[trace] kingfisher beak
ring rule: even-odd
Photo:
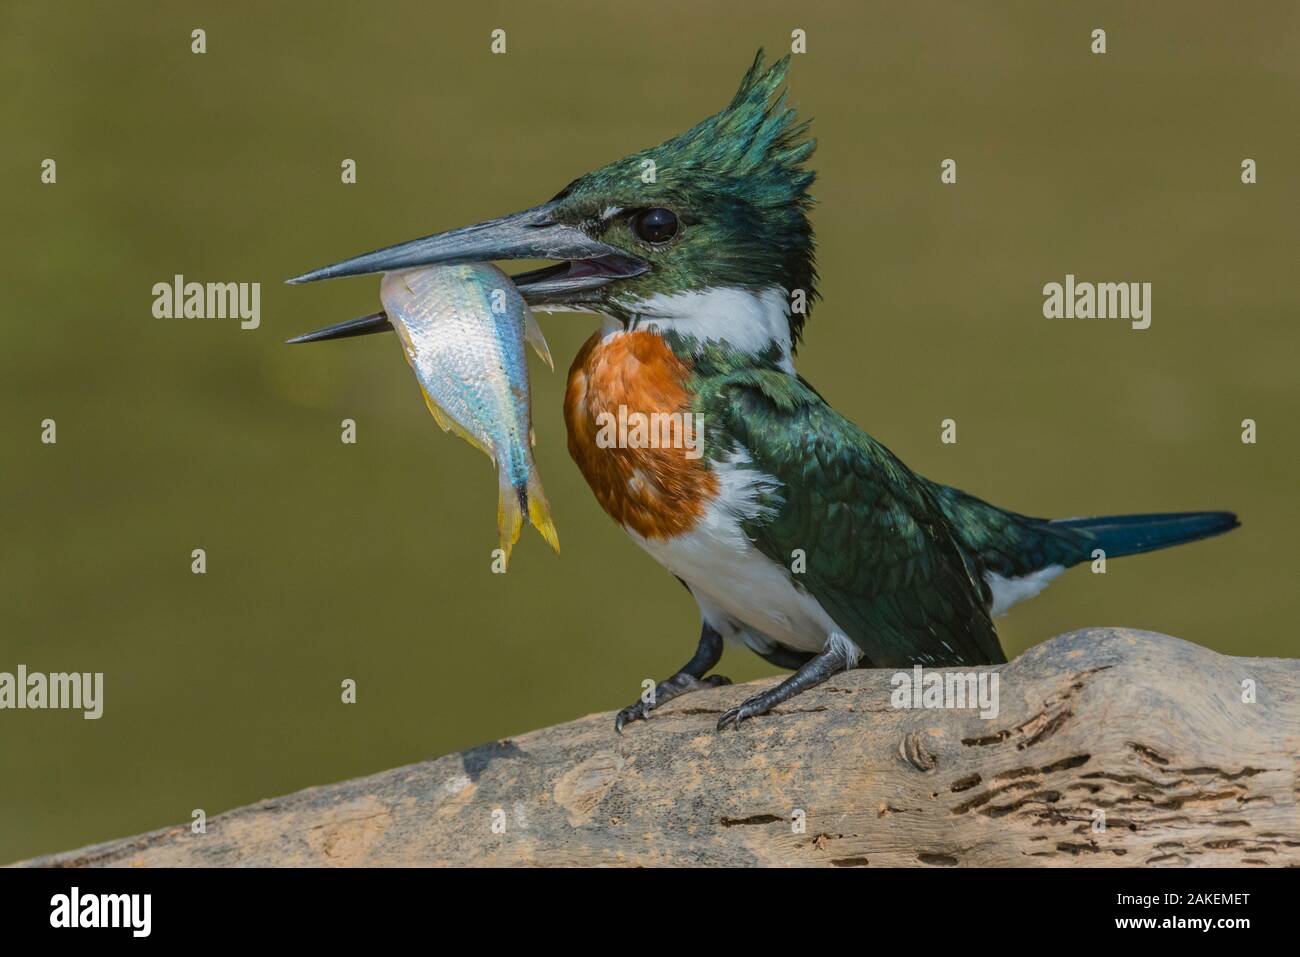
[[[599,302],[601,289],[612,282],[644,273],[649,267],[648,262],[588,236],[581,228],[559,221],[555,216],[556,204],[552,202],[518,213],[370,252],[290,278],[287,283],[296,284],[327,279],[395,271],[437,264],[447,265],[521,259],[558,259],[556,264],[510,277],[529,306],[554,309],[581,308]],[[382,312],[289,339],[290,343],[318,341],[389,331],[393,327]]]

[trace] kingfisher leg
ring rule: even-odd
[[[620,711],[616,717],[615,726],[616,732],[620,734],[627,723],[647,718],[650,711],[662,704],[687,692],[730,684],[730,679],[719,675],[704,676],[719,662],[723,648],[723,640],[720,633],[706,623],[702,627],[698,646],[691,660],[672,676],[656,686],[652,704],[641,699]]]
[[[777,705],[812,687],[822,683],[831,677],[854,666],[857,657],[851,653],[855,646],[847,654],[844,644],[830,640],[821,652],[808,660],[793,674],[777,685],[746,700],[738,707],[729,710],[722,715],[717,724],[719,732],[729,725],[736,726],[747,718],[764,714]]]

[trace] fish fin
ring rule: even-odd
[[[422,389],[426,404],[430,412],[437,423],[444,432],[449,432],[452,428],[452,423],[448,416],[443,412],[440,406]]]
[[[526,485],[526,495],[529,518],[531,523],[558,555],[560,549],[557,531],[552,518],[548,502],[542,487],[539,475],[534,467],[530,472]]]
[[[525,310],[526,316],[524,330],[525,338],[540,358],[545,362],[552,372],[554,372],[554,363],[547,343],[534,315],[530,310]]]
[[[499,477],[498,528],[499,536],[499,544],[504,556],[504,565],[508,565],[513,546],[519,540],[523,519],[523,506],[526,499],[526,492],[513,486],[503,471]]]
[[[421,388],[427,406],[435,420],[444,432],[451,432],[485,454],[496,464],[496,457],[492,450],[486,447],[475,437],[469,433],[448,416],[434,400]]]

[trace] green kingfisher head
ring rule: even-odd
[[[814,173],[803,166],[816,147],[780,90],[789,64],[789,56],[768,67],[760,50],[734,97],[724,109],[672,139],[609,164],[574,180],[547,203],[515,214],[374,251],[295,277],[292,283],[442,264],[518,259],[552,259],[558,263],[511,277],[529,305],[540,310],[596,312],[625,327],[656,328],[697,342],[716,341],[755,355],[772,351],[787,364],[817,291],[813,233],[808,217]],[[381,331],[390,327],[382,313],[298,337],[291,342],[315,341]]]

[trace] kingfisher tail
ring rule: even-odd
[[[1067,568],[1092,559],[1099,548],[1108,558],[1143,553],[1224,533],[1238,526],[1237,516],[1229,512],[1162,513],[1061,519],[1040,519],[1004,510],[952,487],[926,482],[927,486],[939,503],[960,545],[975,561],[981,574],[990,572],[1007,579],[1043,574],[1053,577]]]
[[[1223,533],[1240,526],[1235,513],[1220,511],[1210,512],[1165,513],[1107,516],[1051,520],[1050,525],[1082,531],[1091,539],[1094,547],[1103,550],[1109,558],[1137,554],[1194,541]]]

